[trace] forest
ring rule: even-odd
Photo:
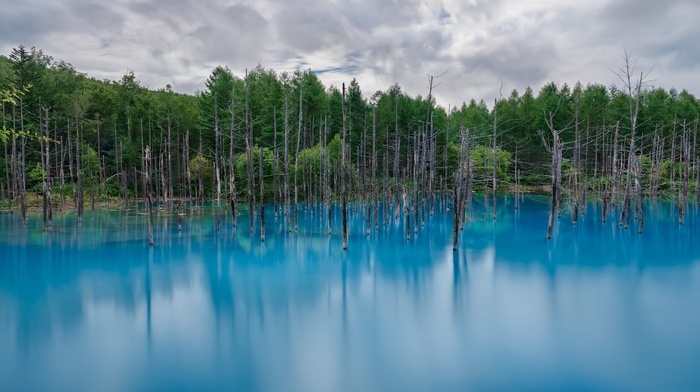
[[[620,85],[548,83],[535,93],[531,88],[496,97],[446,107],[436,104],[432,89],[469,87],[439,85],[439,78],[427,77],[425,96],[410,96],[397,84],[373,93],[363,92],[357,79],[341,86],[325,86],[311,69],[280,73],[259,65],[238,76],[225,66],[214,68],[203,89],[191,95],[175,93],[169,85],[155,91],[141,85],[133,72],[126,73],[119,81],[97,80],[35,48],[16,47],[7,57],[0,55],[0,90],[2,94],[2,162],[0,168],[0,207],[20,212],[24,220],[31,209],[41,209],[50,217],[54,210],[74,210],[81,217],[85,207],[122,204],[153,199],[147,206],[173,211],[183,202],[213,202],[230,213],[235,226],[236,209],[263,209],[266,202],[285,212],[292,228],[292,204],[307,203],[362,202],[375,211],[383,203],[387,220],[390,210],[408,215],[434,211],[436,202],[464,206],[474,193],[489,195],[529,192],[552,194],[549,231],[556,208],[571,211],[575,223],[580,203],[592,197],[627,209],[619,224],[628,226],[631,208],[644,225],[641,198],[667,197],[678,204],[681,222],[685,203],[700,195],[697,131],[700,101],[688,91],[653,87],[643,73],[634,73],[634,60],[626,55],[618,73]],[[454,208],[456,220],[464,209]]]

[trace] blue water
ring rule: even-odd
[[[185,218],[181,234],[173,217],[156,218],[156,247],[148,248],[143,215],[104,211],[87,215],[81,228],[70,216],[57,218],[52,233],[42,233],[40,218],[32,218],[26,228],[16,215],[0,214],[0,391],[465,391],[557,390],[578,391],[700,391],[700,213],[691,204],[684,226],[677,223],[674,208],[668,204],[647,205],[647,223],[643,234],[617,228],[614,214],[606,225],[600,222],[600,206],[591,204],[576,228],[566,213],[556,225],[553,240],[545,241],[547,199],[532,197],[516,212],[510,199],[499,199],[496,222],[477,198],[475,210],[460,236],[459,251],[451,249],[451,215],[436,213],[408,243],[402,223],[393,221],[366,238],[360,210],[352,212],[348,252],[342,252],[339,215],[335,213],[334,234],[328,237],[317,213],[301,213],[299,234],[289,233],[268,207],[266,243],[260,243],[258,228],[251,239],[244,210],[235,230],[226,218],[218,235],[209,209]]]

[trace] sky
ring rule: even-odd
[[[105,2],[78,0],[2,0],[0,19],[0,53],[7,56],[16,46],[36,47],[52,57],[72,64],[77,70],[95,78],[117,80],[130,71],[147,88],[160,89],[170,84],[176,92],[189,93],[204,89],[205,80],[217,65],[228,66],[237,76],[258,65],[281,72],[307,68],[317,73],[326,86],[348,83],[355,77],[366,96],[397,83],[411,95],[428,95],[428,75],[436,75],[434,94],[439,105],[446,107],[474,99],[490,102],[501,96],[507,97],[514,88],[521,92],[530,85],[536,93],[546,82],[621,85],[614,72],[621,67],[624,49],[637,61],[635,73],[651,71],[648,86],[683,89],[700,96],[700,22],[700,0],[687,0],[346,0],[112,0]]]

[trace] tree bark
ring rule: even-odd
[[[152,201],[151,182],[150,171],[151,173],[150,156],[150,149],[147,145],[144,154],[144,177],[146,200],[148,215],[148,233],[149,245],[154,246],[153,225],[153,214]]]
[[[347,200],[346,177],[346,122],[345,99],[345,85],[343,82],[342,87],[342,137],[341,170],[341,199],[342,207],[341,205],[342,213],[342,242],[343,250],[347,250],[348,246],[347,221]]]

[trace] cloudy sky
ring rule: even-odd
[[[128,71],[133,71],[144,86],[158,89],[170,83],[176,91],[190,93],[202,88],[207,77],[216,65],[226,65],[238,74],[259,64],[280,71],[309,68],[318,73],[326,85],[348,82],[356,76],[366,96],[397,82],[412,95],[427,95],[427,75],[443,74],[435,91],[439,105],[456,104],[473,99],[491,101],[498,96],[502,84],[504,97],[513,89],[523,90],[529,84],[536,92],[545,83],[599,82],[608,85],[617,81],[610,69],[619,68],[624,47],[638,59],[638,70],[653,70],[651,76],[654,86],[684,88],[700,96],[700,22],[700,1],[696,0],[373,0],[113,0],[106,2],[80,0],[5,0],[0,15],[0,53],[7,55],[18,44],[39,48],[55,58],[71,63],[77,70],[98,78],[118,79]]]

